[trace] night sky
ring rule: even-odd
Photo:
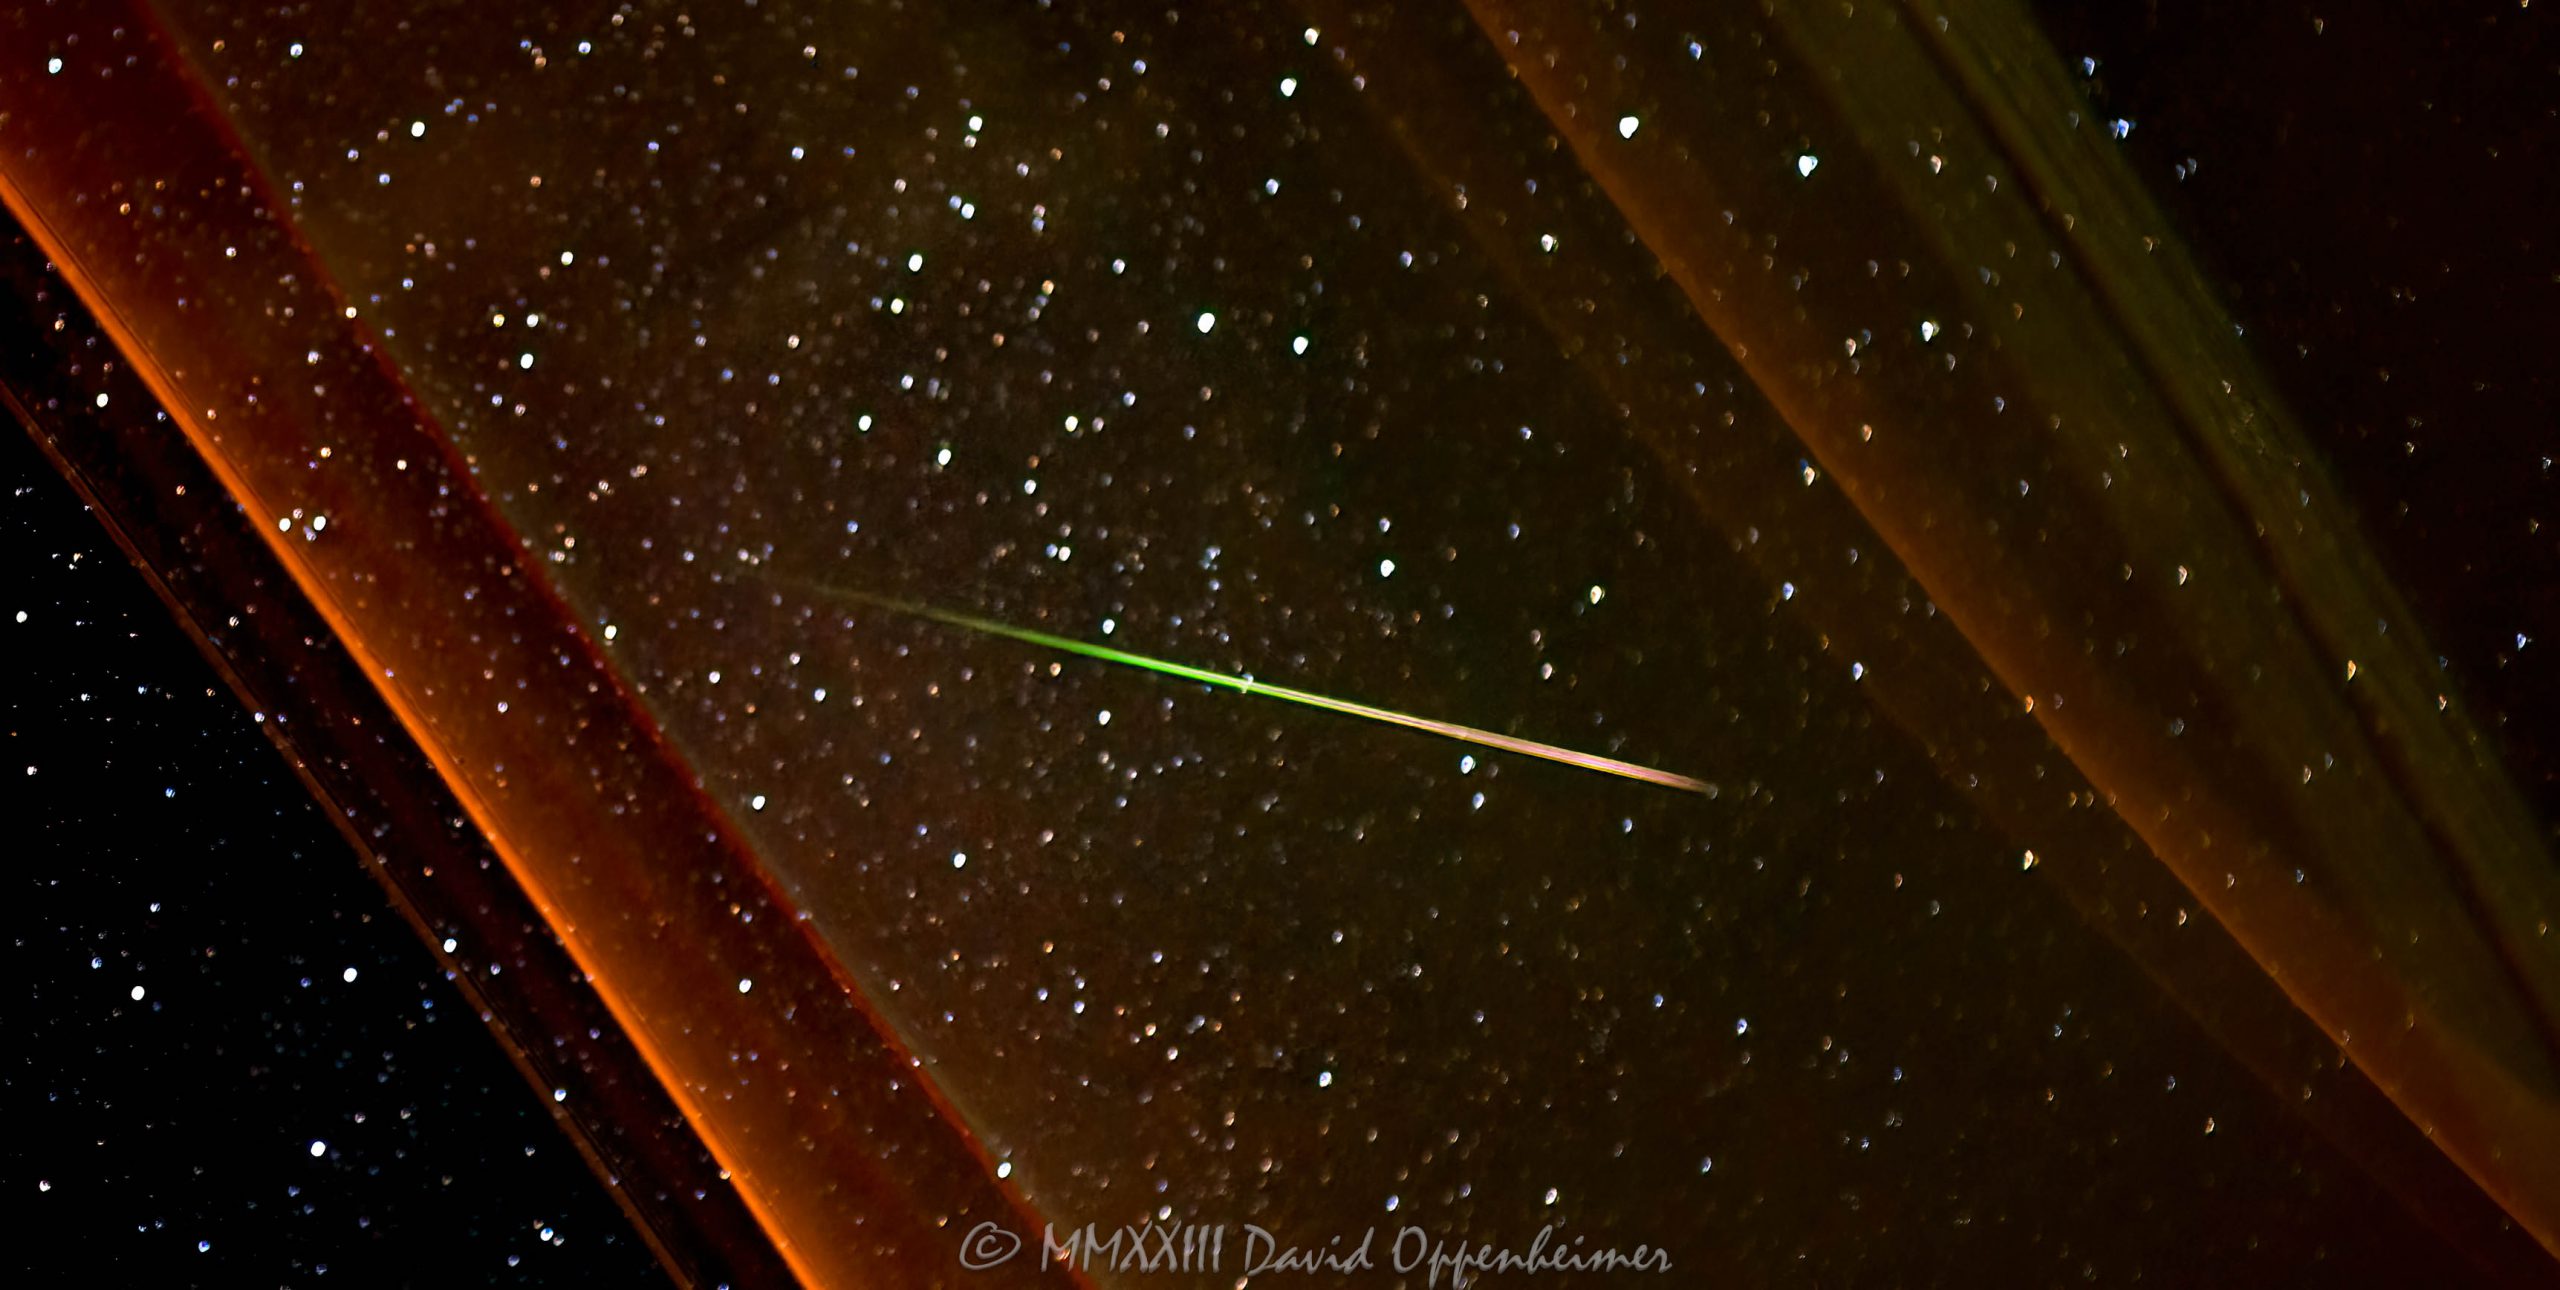
[[[1927,410],[1881,432],[1965,523],[2005,565],[1927,566],[1806,443],[1806,415],[1680,294],[1503,52],[1458,11],[1254,3],[1201,23],[1146,5],[575,10],[522,29],[432,16],[394,34],[352,6],[166,5],[173,32],[363,328],[700,783],[1032,1211],[1064,1222],[1254,1221],[1305,1234],[1406,1221],[1517,1242],[1546,1222],[1747,1282],[1994,1269],[2023,1280],[2328,1282],[2445,1274],[2453,1255],[2324,1112],[2375,1098],[2145,847],[2098,771],[2006,690],[1939,603],[1977,578],[2064,624],[2042,649],[2164,704],[2163,762],[2258,766],[2249,734],[2348,710],[2251,610],[2258,548],[2140,511],[2081,458],[2120,407],[2017,356],[2052,338],[1974,305],[1928,219],[1965,206],[1867,202],[1943,159],[1856,148],[1805,72],[1763,73],[1751,16],[1593,26],[1628,45],[1616,144],[1737,148],[1742,239],[1726,276],[1833,310],[1778,336]],[[14,448],[11,735],[38,846],[9,917],[39,1012],[9,1078],[67,1265],[237,1260],[260,1277],[647,1283],[648,1254],[254,728],[29,450]],[[2045,15],[2093,113],[2203,262],[2522,791],[2545,820],[2558,802],[2552,375],[2532,337],[2552,335],[2551,120],[2523,81],[2447,70],[2549,41],[2488,19],[2343,22],[2153,6]],[[1693,794],[1116,663],[1106,647],[1696,778]],[[2307,740],[2262,807],[2288,844],[2381,797]],[[2239,534],[2247,518],[2202,484],[2161,492]],[[335,542],[370,517],[296,515],[300,542]],[[828,1069],[738,1075],[832,1096]],[[307,465],[342,487],[357,452]],[[2008,428],[2052,408],[2050,440]]]
[[[4,1171],[21,1218],[10,1261],[26,1285],[664,1285],[664,1275],[528,1085],[237,701],[33,444],[13,427],[0,448],[6,490],[5,717],[14,830],[5,901],[13,1039],[0,1083],[13,1124]]]

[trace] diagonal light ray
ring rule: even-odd
[[[1100,661],[1134,667],[1244,694],[1275,698],[1337,714],[1369,720],[1471,744],[1692,793],[1710,794],[1714,786],[1703,780],[1618,759],[1388,709],[1240,676],[1220,673],[941,608],[893,599],[839,586],[784,576],[772,578],[819,594],[949,626]]]

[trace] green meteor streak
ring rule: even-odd
[[[792,578],[776,578],[820,594],[950,626],[1101,661],[1134,667],[1244,694],[1271,697],[1343,715],[1362,718],[1489,748],[1704,795],[1713,789],[1706,781],[1591,753],[1586,753],[1449,722],[1445,722],[1238,676],[1219,673],[953,611],[891,599],[841,587]]]

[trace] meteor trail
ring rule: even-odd
[[[1712,786],[1705,781],[1620,760],[1368,705],[1239,676],[1210,671],[961,613],[797,578],[774,577],[813,592],[949,626],[1102,661],[1134,667],[1248,695],[1272,697],[1334,713],[1370,720],[1489,748],[1694,793],[1710,793]]]

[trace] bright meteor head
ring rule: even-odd
[[[949,610],[892,599],[852,589],[790,577],[772,577],[814,593],[953,627],[1083,657],[1147,670],[1245,694],[1264,696],[1520,755],[1693,793],[1710,794],[1714,787],[1706,781],[1621,760],[1309,692],[1250,678],[1215,672]]]

